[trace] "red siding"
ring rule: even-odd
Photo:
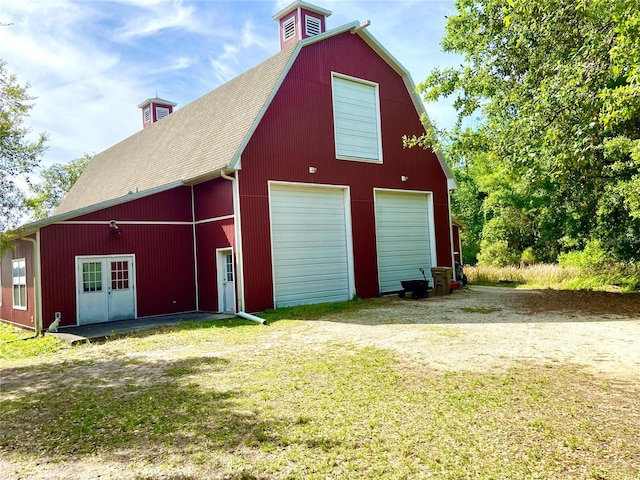
[[[85,255],[135,254],[136,266],[136,292],[138,317],[195,310],[195,279],[193,255],[193,234],[192,225],[123,225],[121,234],[113,235],[107,225],[73,225],[55,224],[42,228],[41,233],[43,308],[43,324],[45,328],[52,322],[56,311],[62,312],[62,326],[76,324],[75,273],[75,257]]]
[[[209,311],[218,311],[217,269],[216,262],[217,258],[216,253],[216,249],[221,248],[231,247],[235,248],[235,242],[234,223],[232,219],[200,224],[196,226],[196,234],[198,241],[197,249],[198,267],[198,278],[199,306],[200,310]]]
[[[36,308],[35,303],[34,274],[34,251],[32,242],[24,240],[17,240],[14,245],[14,248],[5,252],[1,259],[0,284],[1,295],[0,318],[7,321],[18,324],[22,326],[35,329]],[[13,309],[13,293],[12,260],[25,258],[26,262],[27,302],[27,310]]]
[[[196,221],[225,216],[233,214],[233,189],[231,181],[221,178],[217,178],[194,186],[194,194],[195,216]]]
[[[447,182],[436,156],[430,151],[403,148],[402,135],[423,134],[423,129],[410,96],[401,77],[356,35],[345,33],[303,48],[242,156],[243,169],[240,176],[240,205],[242,218],[246,311],[257,311],[273,307],[271,255],[268,209],[268,180],[344,185],[351,186],[351,197],[354,262],[357,295],[368,298],[378,292],[377,265],[375,244],[374,187],[410,190],[433,191],[437,260],[439,265],[451,266],[451,258]],[[331,71],[379,83],[383,153],[383,165],[335,159],[331,81]],[[309,166],[317,167],[317,173],[309,174]],[[408,182],[401,182],[401,176],[408,176]]]
[[[112,220],[123,221],[159,221],[190,222],[192,218],[191,203],[191,186],[179,187],[115,206],[107,208],[85,215],[74,218],[73,220],[90,221],[108,221]]]

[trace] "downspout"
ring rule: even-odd
[[[242,237],[241,230],[241,220],[239,212],[239,197],[237,173],[233,176],[228,175],[223,168],[220,173],[222,178],[232,182],[233,186],[234,229],[235,231],[235,240],[236,268],[236,295],[237,307],[239,311],[236,315],[240,316],[243,314],[248,316],[252,315],[244,313],[244,287],[243,283],[244,279],[243,266]],[[263,319],[243,317],[257,322],[264,323]]]
[[[191,202],[192,224],[193,247],[194,255],[194,266],[195,288],[195,307],[196,311],[199,311],[199,276],[198,267],[197,244],[196,230],[195,211],[195,207],[194,188],[191,184]]]
[[[236,313],[236,316],[252,321],[263,324],[263,325],[268,326],[266,320],[251,314],[249,314],[243,311],[241,311]]]
[[[36,238],[34,239],[26,237],[23,239],[30,242],[34,245],[33,253],[34,273],[34,291],[35,313],[35,336],[41,335],[43,331],[42,318],[42,313],[41,294],[42,290],[41,283],[41,273],[40,250],[40,231],[39,228],[36,232]]]
[[[232,182],[235,182],[236,180],[236,178],[232,176],[227,175],[224,170],[221,170],[221,177],[224,179],[228,180]]]

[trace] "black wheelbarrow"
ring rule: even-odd
[[[423,276],[424,280],[408,280],[400,282],[403,289],[399,293],[399,298],[405,298],[406,294],[410,293],[412,299],[426,298],[428,297],[429,283],[425,276],[424,271],[422,268],[419,269]]]

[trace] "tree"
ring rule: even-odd
[[[6,231],[14,227],[22,220],[24,204],[24,194],[16,183],[16,178],[25,177],[39,165],[40,159],[45,149],[46,135],[40,134],[37,140],[31,141],[27,138],[31,130],[24,126],[24,119],[28,114],[33,105],[29,103],[34,99],[26,93],[28,86],[23,86],[18,83],[16,76],[7,72],[4,61],[0,60],[0,248],[6,244]]]
[[[60,163],[56,163],[41,171],[42,182],[30,186],[29,189],[31,196],[26,199],[26,204],[31,211],[34,219],[42,219],[50,216],[59,204],[92,159],[93,155],[86,154],[81,157],[73,160],[66,164]]]
[[[590,239],[601,238],[604,248],[620,259],[640,261],[640,13],[634,0],[456,0],[457,14],[448,18],[443,50],[463,54],[466,63],[458,68],[436,69],[418,87],[426,100],[433,101],[453,95],[458,118],[456,127],[444,133],[441,147],[457,169],[464,168],[472,173],[472,180],[485,195],[482,203],[483,223],[481,239],[485,244],[501,241],[517,256],[528,247],[533,247],[537,259],[555,260],[559,252],[584,247]],[[409,144],[426,146],[433,143],[433,137],[407,139]],[[470,128],[464,121],[475,116],[481,118]]]

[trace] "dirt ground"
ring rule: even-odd
[[[602,292],[535,290],[472,286],[451,295],[420,300],[396,299],[379,308],[350,313],[339,321],[310,322],[306,341],[317,344],[333,341],[390,349],[419,362],[424,362],[437,369],[487,371],[506,368],[521,360],[546,363],[555,362],[580,366],[589,372],[606,375],[630,385],[640,385],[640,294],[625,295]]]
[[[640,392],[640,295],[617,295],[600,292],[545,291],[473,286],[450,295],[419,300],[383,298],[373,307],[334,315],[315,321],[304,321],[292,327],[285,323],[262,328],[257,342],[221,342],[216,345],[215,356],[271,355],[282,350],[325,349],[328,343],[388,349],[411,363],[441,372],[456,371],[499,372],[526,362],[545,365],[573,365],[589,373],[604,377],[625,398],[637,399]],[[108,454],[73,459],[49,465],[45,459],[34,464],[20,464],[0,457],[0,478],[24,479],[29,478],[55,479],[72,478],[176,479],[209,478],[201,475],[156,473],[156,466],[149,466],[149,475],[140,464],[134,472],[125,464]],[[199,347],[183,344],[172,347],[159,344],[157,349],[126,352],[127,361],[160,359],[167,360],[212,354],[210,343]],[[117,378],[125,357],[113,362],[100,362],[95,373],[82,367],[86,378]],[[49,377],[48,381],[77,381],[72,371],[66,368]],[[152,382],[160,378],[149,369],[153,362],[141,362],[146,370],[140,381]],[[14,378],[12,389],[39,380],[26,375]]]

